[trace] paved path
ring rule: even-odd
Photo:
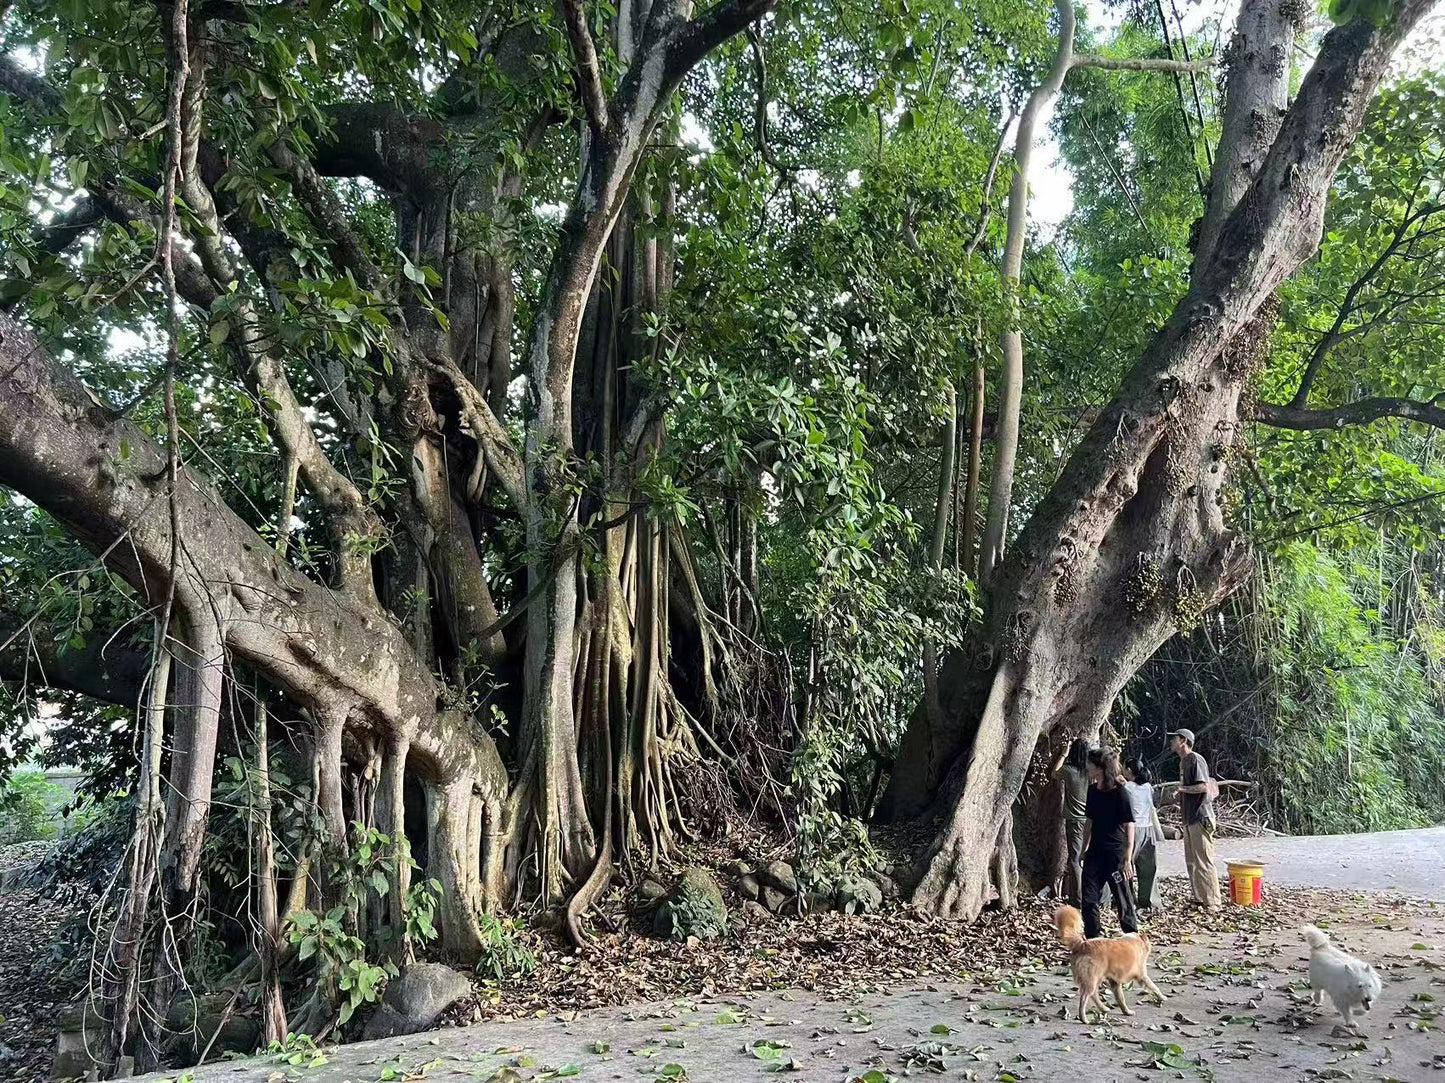
[[[460,1028],[330,1050],[314,1062],[270,1056],[207,1065],[181,1077],[189,1083],[484,1083],[521,1083],[579,1075],[585,1080],[763,1083],[781,1066],[795,1083],[872,1083],[945,1070],[949,1079],[1040,1081],[1074,1078],[1104,1083],[1174,1078],[1232,1083],[1332,1079],[1416,1081],[1443,1075],[1445,1048],[1438,1029],[1445,1018],[1445,909],[1437,902],[1405,903],[1367,889],[1445,900],[1445,829],[1360,836],[1220,841],[1220,871],[1228,858],[1261,860],[1274,883],[1333,888],[1284,921],[1271,920],[1270,910],[1242,912],[1237,933],[1204,932],[1156,941],[1151,969],[1171,999],[1162,1008],[1134,997],[1137,1015],[1080,1024],[1072,1018],[1073,987],[1059,951],[1051,959],[1020,958],[1017,971],[966,984],[885,986],[841,1000],[800,992],[667,1002]],[[1295,928],[1301,919],[1325,926],[1347,948],[1375,962],[1386,989],[1359,1038],[1335,1032],[1333,1012],[1308,1006],[1307,956]],[[1160,856],[1163,876],[1182,871],[1181,843],[1171,842]]]
[[[1276,837],[1253,839],[1220,839],[1217,844],[1218,871],[1224,876],[1226,860],[1257,860],[1265,865],[1265,881],[1295,886],[1398,892],[1418,897],[1445,901],[1445,827],[1361,835]],[[1182,841],[1165,842],[1160,858],[1160,876],[1184,876]]]
[[[1424,1081],[1445,1067],[1445,1044],[1434,1029],[1445,992],[1445,912],[1422,904],[1405,909],[1373,897],[1344,906],[1327,905],[1309,918],[1328,923],[1345,945],[1374,959],[1385,980],[1385,993],[1358,1038],[1334,1032],[1335,1015],[1308,1007],[1305,949],[1293,927],[1185,937],[1179,944],[1158,944],[1150,968],[1170,999],[1162,1008],[1133,995],[1136,1014],[1081,1024],[1073,1018],[1074,994],[1066,969],[1035,959],[1021,959],[1017,971],[1001,980],[879,989],[842,1000],[827,1000],[799,991],[706,1000],[682,1000],[512,1022],[497,1022],[327,1050],[324,1061],[298,1057],[294,1063],[272,1056],[207,1065],[180,1078],[189,1083],[419,1083],[520,1083],[559,1078],[640,1083],[766,1083],[781,1066],[792,1083],[895,1083],[905,1077],[995,1081],[1084,1080],[1101,1083],[1180,1079],[1218,1083],[1335,1079]]]

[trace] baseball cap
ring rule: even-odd
[[[1195,734],[1191,729],[1185,728],[1181,728],[1167,733],[1165,737],[1179,737],[1187,742],[1191,744],[1195,744]]]

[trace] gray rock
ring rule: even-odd
[[[773,913],[781,913],[784,906],[794,897],[769,885],[762,887],[761,899],[766,909]]]
[[[739,923],[745,925],[755,925],[759,923],[770,923],[773,919],[773,915],[760,903],[749,899],[743,903],[740,909]]]
[[[666,896],[667,888],[657,880],[645,876],[637,885],[636,894],[639,900],[648,904],[654,903]]]
[[[742,894],[749,900],[757,900],[760,894],[761,886],[757,877],[749,873],[740,877],[738,881],[738,887]]]
[[[701,940],[713,940],[727,931],[727,910],[720,890],[714,878],[703,869],[691,867],[686,869],[675,888],[658,907],[654,919],[654,931],[656,935],[683,941],[694,936]]]
[[[859,874],[847,874],[840,879],[835,889],[833,901],[835,909],[848,914],[861,914],[873,912],[881,907],[883,900],[882,890],[873,881]]]
[[[750,871],[750,866],[740,859],[735,859],[726,863],[723,867],[723,872],[729,876],[735,878],[740,877],[746,874]]]
[[[761,882],[789,895],[796,895],[799,889],[793,866],[780,860],[775,860],[756,873]]]
[[[431,1026],[448,1007],[471,991],[471,984],[467,976],[449,967],[435,963],[416,963],[405,968],[397,978],[388,983],[380,1007],[368,1022],[363,1034],[364,1041],[419,1032]]]
[[[212,1061],[228,1053],[252,1054],[258,1049],[261,1037],[261,1024],[255,1017],[244,1013],[245,1002],[231,993],[220,992],[195,996],[182,994],[176,998],[167,1017],[166,1027],[170,1034],[165,1046],[166,1061],[177,1065],[192,1066],[198,1063],[203,1055]]]
[[[901,894],[897,885],[893,879],[885,873],[879,872],[874,878],[885,900],[897,900]]]

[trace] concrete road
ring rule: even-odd
[[[1445,901],[1445,827],[1418,830],[1335,836],[1269,837],[1254,839],[1219,839],[1216,845],[1219,874],[1225,874],[1227,860],[1256,860],[1265,865],[1265,884],[1272,882],[1293,886],[1384,891],[1392,891],[1416,897]],[[1159,860],[1160,876],[1184,876],[1182,841],[1165,842]]]

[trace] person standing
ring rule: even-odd
[[[1152,772],[1142,758],[1135,756],[1125,768],[1126,789],[1134,815],[1135,827],[1134,862],[1136,877],[1133,885],[1136,907],[1140,911],[1153,909],[1156,905],[1153,892],[1157,868],[1157,847],[1164,837],[1154,800]]]
[[[1109,749],[1095,749],[1088,754],[1088,772],[1092,784],[1087,793],[1084,832],[1085,850],[1082,871],[1082,913],[1086,937],[1091,939],[1100,936],[1100,912],[1103,890],[1107,886],[1119,915],[1120,927],[1124,933],[1137,932],[1138,926],[1130,884],[1134,875],[1133,856],[1135,827],[1133,810],[1126,792],[1117,754]]]
[[[1169,733],[1169,747],[1180,759],[1180,784],[1177,797],[1182,813],[1186,865],[1194,903],[1211,912],[1218,911],[1222,905],[1214,852],[1215,818],[1213,800],[1214,787],[1207,762],[1195,749],[1195,735],[1190,729],[1180,729]]]
[[[1084,826],[1089,785],[1088,760],[1090,745],[1084,738],[1076,738],[1055,766],[1054,775],[1062,780],[1064,807],[1064,826],[1067,858],[1062,894],[1072,906],[1082,907],[1082,865],[1084,850]]]

